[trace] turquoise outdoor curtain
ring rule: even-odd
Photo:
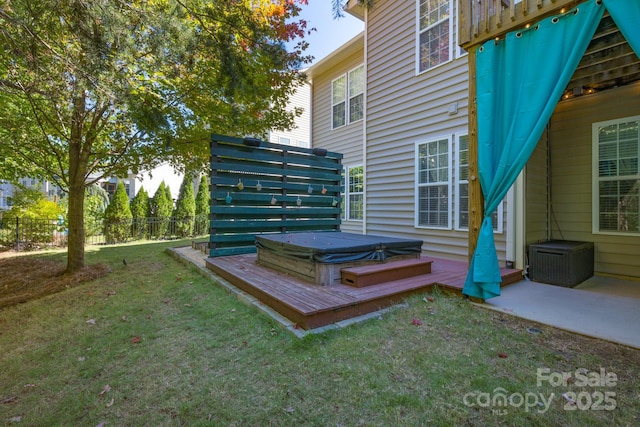
[[[476,52],[477,64],[478,160],[480,182],[485,200],[485,214],[463,291],[465,295],[486,299],[500,295],[501,279],[493,235],[491,216],[527,162],[569,81],[592,38],[606,8],[636,54],[640,55],[640,0],[589,0],[564,14],[548,18],[525,30],[509,33],[504,40],[487,42]]]
[[[480,182],[485,200],[485,213],[463,291],[465,295],[486,299],[500,295],[500,273],[493,234],[491,216],[530,157],[568,83],[592,38],[605,8],[593,0],[582,4],[564,14],[548,18],[529,28],[507,34],[504,40],[487,42],[476,51],[478,131],[478,165]]]
[[[640,0],[604,0],[605,7],[629,44],[637,55],[640,56]]]

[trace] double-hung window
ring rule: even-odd
[[[452,18],[451,14],[452,8],[452,4],[451,0],[417,0],[418,4],[418,41],[417,39],[418,72],[423,72],[448,61],[452,58]]]
[[[416,181],[417,185],[416,192],[417,209],[416,226],[421,227],[440,228],[447,229],[451,228],[451,184],[450,180],[451,172],[451,137],[446,137],[441,139],[418,143],[416,147]]]
[[[458,135],[456,139],[457,174],[456,178],[457,188],[456,207],[455,211],[456,221],[456,229],[463,230],[468,230],[469,224],[469,162],[468,135]],[[492,216],[492,221],[494,232],[501,233],[503,230],[503,203],[501,202]]]
[[[363,220],[363,206],[364,184],[363,165],[348,168],[348,195],[347,218],[350,220],[356,220],[360,221]]]
[[[332,83],[332,130],[363,119],[364,115],[364,92],[365,82],[364,67],[362,65],[335,79]]]
[[[593,142],[593,233],[621,234],[640,234],[639,213],[640,189],[640,116],[595,123],[592,128]]]

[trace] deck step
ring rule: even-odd
[[[407,278],[431,273],[431,267],[432,261],[424,258],[419,258],[415,259],[407,259],[388,262],[380,264],[376,264],[358,267],[341,268],[341,283],[345,285],[356,287],[365,287]]]
[[[509,285],[523,280],[522,270],[518,269],[512,269],[503,268],[501,271],[502,282],[501,283],[501,288]]]

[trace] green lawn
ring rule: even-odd
[[[44,298],[0,310],[0,424],[27,426],[212,426],[477,426],[494,425],[549,426],[640,425],[640,351],[578,336],[473,306],[462,298],[435,293],[431,302],[418,296],[408,300],[408,305],[351,327],[298,339],[264,314],[240,302],[191,267],[180,264],[166,253],[166,248],[189,242],[170,242],[87,248],[87,263],[106,263],[112,270],[107,276]],[[538,385],[538,370],[546,368],[553,380],[566,371],[573,377],[566,385],[552,386],[547,380]],[[614,385],[581,384],[581,377],[600,379],[601,369],[618,377]],[[25,263],[33,256],[64,260],[62,253],[27,255]],[[566,392],[578,402],[573,405],[560,395]]]

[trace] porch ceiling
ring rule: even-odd
[[[593,38],[566,89],[564,99],[628,84],[640,80],[640,60],[628,43],[610,16],[605,14]]]

